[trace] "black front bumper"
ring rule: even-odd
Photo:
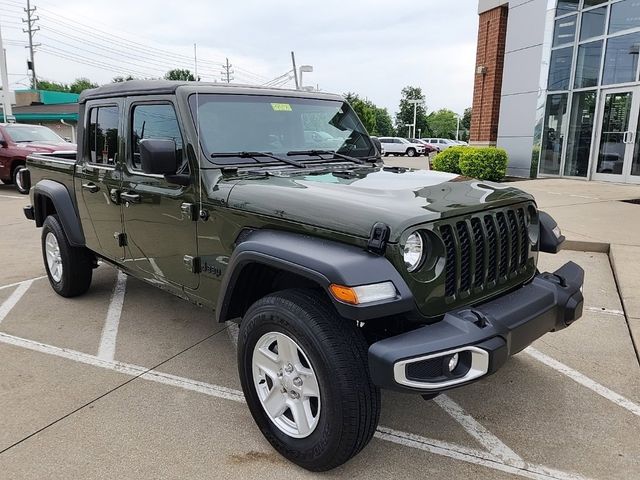
[[[498,370],[510,356],[518,353],[547,332],[562,330],[582,316],[583,299],[582,290],[584,275],[583,268],[570,261],[555,272],[539,274],[527,285],[487,303],[447,313],[440,322],[377,342],[370,346],[368,355],[371,376],[374,383],[383,388],[421,393],[434,393],[470,383]],[[458,365],[452,372],[448,368],[449,360],[457,353]]]

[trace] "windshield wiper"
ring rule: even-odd
[[[284,163],[300,168],[306,168],[305,164],[283,157],[276,156],[269,152],[261,152],[241,151],[239,152],[234,152],[212,153],[210,158],[224,158],[228,157],[251,158],[262,157],[271,158]]]
[[[289,156],[307,155],[310,156],[318,156],[322,158],[322,155],[331,155],[335,158],[337,158],[361,164],[365,164],[368,163],[364,160],[359,158],[341,154],[335,151],[327,150],[302,150],[298,151],[291,151],[286,154]]]

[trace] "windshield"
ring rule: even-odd
[[[5,127],[6,131],[14,142],[19,143],[36,142],[59,143],[65,143],[65,140],[63,139],[47,127],[37,126],[22,126],[11,125]]]
[[[200,123],[200,133],[201,145],[207,157],[217,164],[232,164],[252,162],[273,162],[268,157],[244,158],[238,156],[218,157],[211,159],[211,155],[238,152],[267,152],[285,156],[288,152],[313,151],[333,151],[355,157],[368,157],[375,154],[375,149],[364,127],[347,103],[341,101],[269,96],[214,94],[193,94],[190,98],[190,105],[193,117],[196,118],[196,96],[199,100],[198,116]]]

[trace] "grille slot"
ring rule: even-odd
[[[529,257],[530,246],[528,240],[529,216],[524,207],[503,209],[442,225],[438,228],[445,246],[446,265],[445,270],[445,294],[449,297],[467,296],[475,290],[486,290],[494,288],[519,274],[523,274]]]

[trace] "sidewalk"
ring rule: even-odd
[[[570,249],[607,252],[609,256],[630,330],[637,352],[640,345],[640,204],[626,203],[622,200],[640,199],[640,185],[615,184],[603,182],[587,182],[563,179],[541,179],[537,180],[517,182],[513,185],[534,195],[540,209],[552,215],[561,228],[568,241],[566,246]]]

